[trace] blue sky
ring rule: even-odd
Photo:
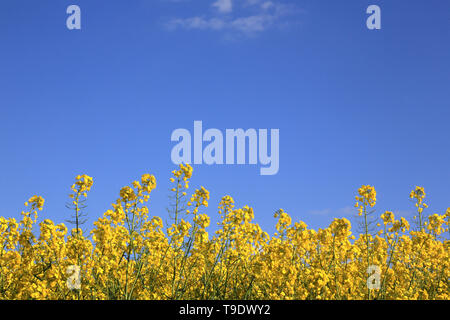
[[[202,120],[205,129],[250,128],[278,128],[280,132],[280,170],[276,176],[261,176],[255,165],[195,166],[191,187],[205,186],[211,193],[209,212],[215,222],[217,204],[223,195],[232,195],[240,207],[247,204],[255,209],[256,220],[265,230],[274,231],[273,212],[281,207],[313,228],[325,227],[336,217],[352,218],[355,191],[363,184],[375,185],[378,193],[377,213],[392,210],[410,218],[414,208],[408,194],[417,185],[425,186],[430,207],[427,213],[443,213],[450,204],[450,150],[449,146],[450,94],[450,3],[442,0],[415,1],[311,0],[243,0],[223,1],[177,0],[92,1],[82,0],[2,0],[0,4],[0,216],[19,217],[25,201],[34,194],[42,195],[47,201],[41,217],[63,222],[70,214],[64,206],[75,176],[84,173],[94,177],[94,185],[88,199],[89,228],[117,197],[120,189],[147,172],[154,174],[159,184],[151,199],[151,214],[166,217],[170,171],[174,169],[170,156],[174,143],[170,141],[171,132],[179,127],[193,130],[193,120]],[[82,30],[66,29],[66,7],[78,4],[82,12]],[[368,30],[366,9],[371,3],[381,7],[382,30]]]

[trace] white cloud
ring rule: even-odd
[[[289,19],[292,20],[292,16],[299,12],[295,6],[283,4],[278,0],[246,0],[237,2],[232,0],[217,0],[211,5],[217,9],[209,14],[198,15],[193,17],[181,18],[174,18],[168,21],[165,25],[171,30],[181,29],[192,30],[201,30],[224,31],[228,33],[228,35],[232,32],[245,35],[250,35],[262,32],[276,26],[280,27],[290,23]],[[237,8],[233,7],[236,3]]]
[[[342,208],[337,211],[339,214],[346,215],[352,215],[356,213],[357,213],[357,209],[354,207],[349,206]]]
[[[230,24],[232,28],[241,31],[245,33],[250,33],[263,31],[269,27],[273,20],[272,16],[266,15],[254,15],[256,16],[251,16],[240,18],[233,20]]]
[[[213,18],[195,17],[183,19],[172,19],[168,24],[169,29],[173,29],[182,28],[190,30],[194,29],[203,30],[214,30],[216,31],[221,30],[238,31],[245,34],[249,34],[263,31],[269,28],[273,21],[273,17],[269,15],[254,15],[256,16],[251,16],[227,20],[219,18]]]
[[[219,12],[224,13],[228,13],[232,12],[233,7],[232,0],[218,0],[212,4],[212,6],[217,8]]]
[[[216,30],[222,30],[225,26],[225,22],[218,18],[214,18],[206,19],[202,17],[191,17],[193,18],[179,19],[171,19],[167,25],[169,29],[176,29],[179,27],[186,29],[198,29],[203,30],[207,29]]]
[[[396,219],[399,219],[401,217],[409,217],[413,216],[414,213],[412,211],[408,210],[394,210],[393,212],[395,215]]]
[[[265,1],[265,2],[261,4],[261,8],[265,10],[267,10],[275,5],[273,3],[272,1]]]

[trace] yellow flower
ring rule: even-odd
[[[410,194],[416,206],[420,228],[412,230],[406,218],[395,219],[393,211],[382,212],[380,223],[362,224],[375,209],[376,195],[374,186],[363,186],[357,190],[356,205],[359,214],[364,216],[354,229],[347,218],[333,219],[328,227],[314,230],[301,221],[297,221],[281,208],[275,212],[274,234],[270,234],[262,229],[255,219],[256,212],[250,206],[236,207],[232,196],[223,196],[218,204],[218,224],[209,236],[212,218],[205,212],[211,200],[209,191],[203,187],[197,188],[190,198],[186,198],[188,183],[193,171],[191,166],[182,164],[172,172],[174,208],[167,217],[174,222],[166,225],[160,216],[149,217],[151,210],[147,205],[151,191],[157,186],[154,175],[145,174],[138,180],[120,189],[120,197],[95,221],[92,229],[87,233],[72,227],[70,234],[64,224],[56,224],[48,218],[37,224],[38,212],[44,207],[44,198],[35,195],[27,201],[20,221],[10,218],[0,218],[0,299],[50,299],[54,300],[67,299],[199,299],[263,300],[334,299],[427,299],[450,300],[449,287],[450,253],[447,234],[450,215],[450,208],[443,214],[434,214],[424,218],[423,213],[427,206],[424,202],[425,190],[417,186]],[[76,212],[81,209],[94,180],[86,175],[78,175],[69,198]],[[380,269],[380,289],[368,288],[370,271]],[[71,288],[67,283],[76,284],[79,279],[80,289]]]

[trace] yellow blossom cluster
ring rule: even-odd
[[[362,187],[358,189],[358,194],[355,198],[357,202],[356,201],[355,207],[358,208],[358,212],[360,216],[363,215],[364,211],[366,207],[373,207],[376,203],[376,192],[374,187],[369,185],[363,185]]]
[[[76,181],[72,186],[71,188],[73,192],[77,193],[83,193],[89,191],[90,191],[91,188],[93,184],[93,178],[86,175],[78,175],[75,179]]]
[[[419,186],[411,192],[420,216],[416,228],[411,227],[405,218],[397,219],[392,211],[382,213],[376,230],[371,230],[368,218],[376,204],[376,192],[373,186],[363,186],[357,191],[356,204],[364,230],[361,234],[353,234],[351,222],[345,218],[335,218],[327,228],[312,230],[303,221],[293,222],[291,216],[281,208],[274,213],[276,233],[270,236],[254,220],[254,210],[248,206],[236,208],[232,196],[223,196],[218,207],[219,221],[215,230],[209,230],[211,219],[205,212],[211,194],[203,187],[196,189],[183,205],[193,171],[191,165],[180,165],[171,178],[174,203],[172,221],[165,226],[160,216],[149,217],[148,200],[157,183],[154,175],[144,174],[140,180],[122,188],[111,208],[95,221],[93,229],[84,233],[77,228],[71,233],[64,224],[56,224],[47,218],[38,223],[37,212],[43,209],[44,199],[38,196],[30,197],[20,220],[0,217],[0,299],[438,299],[449,300],[450,256],[449,226],[450,208],[443,214],[424,215],[425,190]],[[81,195],[86,198],[93,184],[91,176],[76,176],[71,196],[76,214]],[[378,277],[375,288],[368,278]],[[374,275],[370,270],[379,270]]]

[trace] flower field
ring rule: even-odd
[[[70,200],[74,218],[72,229],[47,219],[38,221],[38,213],[44,208],[44,199],[35,195],[27,201],[21,220],[0,217],[0,299],[343,299],[449,299],[450,254],[449,228],[450,208],[443,214],[426,215],[425,190],[418,186],[409,195],[415,202],[417,214],[411,224],[403,218],[397,218],[389,210],[375,217],[376,191],[372,186],[362,186],[356,193],[356,207],[359,214],[358,226],[352,227],[347,218],[335,219],[326,229],[312,230],[303,222],[292,222],[290,215],[281,209],[274,213],[277,233],[270,235],[254,222],[254,210],[247,206],[237,209],[231,196],[223,196],[218,208],[220,221],[214,231],[209,231],[210,217],[204,213],[209,201],[209,192],[203,187],[189,193],[189,181],[193,171],[190,165],[182,165],[173,172],[170,223],[165,226],[161,218],[149,216],[148,202],[156,183],[154,176],[147,174],[120,190],[120,195],[111,208],[96,220],[90,233],[84,234],[81,230],[83,208],[94,180],[87,175],[78,176],[71,189]]]

